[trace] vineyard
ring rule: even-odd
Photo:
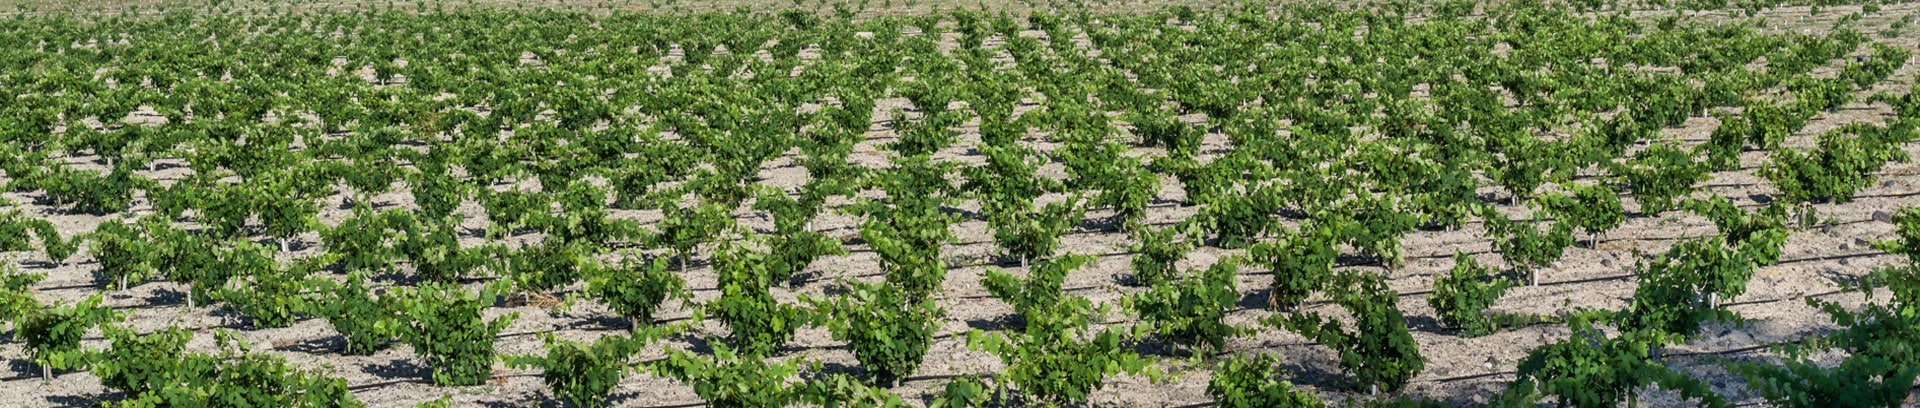
[[[1395,0],[1346,5],[1114,1],[936,5],[808,0],[730,11],[669,0],[592,8],[417,2],[304,7],[283,2],[176,2],[96,9],[43,10],[19,5],[0,24],[0,361],[0,406],[155,407],[513,406],[752,407],[1220,406],[1224,407],[1661,406],[1891,407],[1920,405],[1920,84],[1918,4],[1815,0],[1536,1]]]

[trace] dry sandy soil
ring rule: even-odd
[[[1758,401],[1739,378],[1726,374],[1716,363],[1728,360],[1766,359],[1773,355],[1757,346],[1798,338],[1833,326],[1803,300],[1816,297],[1856,305],[1862,296],[1838,291],[1834,283],[1896,260],[1866,244],[1892,236],[1885,215],[1903,206],[1920,205],[1920,166],[1900,162],[1886,168],[1881,181],[1851,202],[1816,206],[1827,224],[1795,233],[1787,243],[1781,264],[1756,272],[1746,294],[1726,301],[1749,322],[1711,327],[1703,337],[1673,349],[1670,361],[1740,402]],[[324,319],[306,319],[286,329],[249,329],[240,317],[217,306],[185,307],[182,285],[151,283],[107,294],[107,304],[128,314],[127,325],[147,330],[170,326],[233,330],[260,350],[274,352],[306,367],[326,367],[350,383],[358,398],[371,406],[404,406],[450,395],[457,406],[558,406],[546,393],[537,372],[499,368],[488,385],[445,389],[428,384],[423,361],[404,344],[367,356],[343,356],[336,351],[344,344]],[[1439,326],[1424,298],[1435,275],[1450,269],[1454,251],[1466,251],[1487,264],[1501,264],[1478,222],[1457,230],[1418,230],[1405,236],[1406,267],[1391,271],[1368,265],[1344,265],[1387,274],[1428,364],[1405,392],[1463,405],[1481,404],[1504,388],[1516,363],[1532,348],[1567,337],[1564,325],[1536,324],[1469,340]],[[1619,308],[1635,289],[1630,270],[1642,253],[1658,253],[1680,239],[1714,234],[1711,222],[1678,211],[1657,217],[1635,217],[1592,247],[1570,247],[1563,260],[1545,270],[1540,286],[1514,288],[1493,307],[1497,311],[1550,316],[1579,308]],[[996,265],[990,230],[984,221],[968,220],[952,228],[958,239],[944,250],[953,265],[938,303],[949,313],[924,366],[894,392],[912,401],[926,401],[952,375],[1000,371],[998,358],[966,348],[964,332],[997,329],[1012,313],[1011,307],[987,294],[978,282],[990,268],[1019,269],[1017,265]],[[487,315],[520,314],[496,345],[499,353],[542,353],[541,333],[582,340],[624,331],[625,324],[596,302],[582,301],[569,311],[531,306],[488,308]],[[43,381],[18,342],[7,342],[0,352],[9,365],[0,375],[0,406],[90,406],[118,398],[89,373],[71,372]],[[1111,305],[1135,290],[1118,283],[1129,273],[1129,237],[1092,223],[1067,234],[1064,251],[1098,256],[1097,263],[1072,273],[1066,286],[1069,293]],[[1343,391],[1336,354],[1289,332],[1269,328],[1229,342],[1232,352],[1279,354],[1291,379],[1335,402],[1357,396]],[[1095,406],[1190,406],[1207,404],[1208,368],[1171,357],[1163,366],[1179,376],[1161,384],[1134,377],[1114,377],[1092,398]],[[97,265],[85,251],[63,267],[43,262],[39,253],[9,253],[25,271],[50,275],[34,290],[42,301],[73,301],[100,291],[93,278]],[[879,279],[877,257],[862,245],[851,245],[852,254],[817,261],[793,289],[775,288],[782,300],[791,301],[799,294],[821,295],[836,279]],[[614,406],[649,407],[702,405],[689,387],[674,381],[638,373],[615,388]],[[1752,171],[1766,159],[1764,152],[1748,152],[1741,171],[1715,174],[1697,193],[1724,196],[1747,208],[1758,206],[1776,191]],[[857,364],[843,343],[832,340],[823,328],[802,329],[785,357],[821,361],[828,370],[852,370]],[[1248,326],[1273,313],[1264,309],[1268,274],[1262,266],[1242,267],[1239,284],[1244,297],[1229,321]],[[1881,122],[1889,113],[1885,106],[1856,103],[1818,118],[1787,145],[1811,146],[1811,137],[1846,122]],[[26,194],[6,193],[24,212],[51,219],[68,235],[90,231],[105,218],[50,211]],[[1177,204],[1182,195],[1178,181],[1169,177],[1147,220],[1164,226],[1192,215],[1196,210]],[[1836,8],[1810,20],[1804,7],[1768,12],[1778,29],[1822,28],[1851,8]],[[787,158],[766,163],[762,183],[796,188],[806,172]],[[867,165],[881,166],[889,155],[878,148],[892,133],[878,124],[854,155]],[[713,275],[702,261],[685,275],[697,302],[718,297]],[[827,212],[814,227],[848,241],[857,236],[856,218]],[[1711,118],[1697,118],[1666,133],[1694,144],[1705,140],[1717,123]],[[1202,247],[1180,265],[1199,269],[1241,251]],[[966,151],[978,135],[971,129],[941,157],[965,163],[980,161]],[[349,215],[339,194],[327,200],[320,218],[331,226]],[[1876,90],[1903,90],[1920,65],[1912,62]],[[375,198],[382,208],[411,207],[411,197],[404,190]],[[485,229],[483,210],[471,200],[460,209],[473,229]],[[318,236],[310,234],[296,241],[294,257],[320,253]],[[770,230],[771,222],[749,210],[734,214],[743,225]],[[164,168],[142,175],[167,182],[181,179],[190,169]],[[1683,405],[1670,395],[1653,391],[1643,401],[1654,406]],[[618,211],[649,226],[660,217],[658,211]],[[690,309],[676,304],[660,317],[671,320],[687,319]],[[197,336],[189,349],[213,352],[213,336]],[[875,118],[879,123],[904,100],[884,100]],[[1901,16],[1920,7],[1889,5],[1882,15]],[[1914,50],[1913,36],[1879,40]],[[89,348],[106,346],[96,329],[84,342]],[[68,159],[76,166],[99,165],[85,156]],[[141,198],[130,213],[143,214],[152,208]],[[1316,302],[1307,309],[1337,312],[1339,307]],[[1210,148],[1224,147],[1224,136],[1210,135]],[[684,340],[671,340],[666,347],[698,347]],[[464,238],[469,245],[483,242],[476,232]],[[512,242],[538,241],[535,235],[509,238]],[[1488,197],[1504,196],[1491,186],[1482,191]],[[656,350],[638,358],[651,360],[664,354]],[[1520,214],[1525,208],[1503,207],[1505,213]],[[1056,163],[1047,172],[1064,175]],[[1920,144],[1905,149],[1920,155]]]

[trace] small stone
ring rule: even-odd
[[[1839,246],[1840,251],[1851,251],[1852,249],[1852,245],[1844,243]]]
[[[1856,237],[1854,241],[1854,246],[1865,248],[1867,247],[1871,247],[1872,245],[1871,241],[1867,240],[1868,239],[1860,238]]]
[[[1892,222],[1891,214],[1886,211],[1882,210],[1875,210],[1872,215],[1872,219],[1877,222],[1890,223]]]
[[[1599,263],[1604,267],[1609,267],[1609,268],[1614,266],[1614,261],[1609,258],[1603,258]]]

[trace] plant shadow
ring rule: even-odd
[[[277,351],[290,351],[311,354],[325,354],[342,352],[345,348],[347,343],[345,337],[340,335],[334,335],[295,342],[272,348]],[[377,349],[385,347],[377,347]]]
[[[972,319],[966,320],[967,326],[972,329],[991,332],[991,331],[1014,330],[1024,328],[1024,319],[1016,314],[1007,314],[988,318]]]
[[[99,406],[108,401],[118,401],[125,400],[127,397],[125,393],[118,391],[113,391],[105,393],[89,395],[81,394],[51,395],[44,397],[44,400],[52,406],[68,407]]]
[[[360,368],[363,373],[373,375],[384,380],[405,379],[431,378],[431,370],[410,359],[397,359],[390,359],[387,363],[370,365]]]
[[[1236,302],[1236,306],[1245,310],[1263,310],[1270,307],[1272,288],[1261,288],[1245,294]]]
[[[545,393],[536,393],[529,399],[525,400],[507,401],[486,401],[477,403],[480,406],[490,408],[525,408],[529,407],[548,408],[561,408],[571,406],[551,397],[551,396]],[[610,398],[607,402],[612,402]],[[610,406],[615,404],[607,404]]]
[[[184,305],[190,293],[183,290],[171,288],[163,288],[155,290],[148,294],[144,300],[147,304],[154,305],[174,305],[172,304]]]
[[[10,359],[8,362],[8,370],[15,374],[13,377],[23,378],[30,377],[36,378],[42,376],[42,370],[35,364],[29,361],[20,359]],[[8,340],[10,343],[12,335],[8,334]]]
[[[1278,364],[1292,383],[1328,390],[1349,390],[1353,389],[1353,382],[1339,372],[1329,370],[1316,364],[1304,364],[1298,361],[1289,359]]]

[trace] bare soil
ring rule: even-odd
[[[1857,306],[1862,295],[1839,292],[1834,285],[1896,260],[1866,244],[1893,236],[1883,215],[1920,202],[1920,166],[1898,162],[1885,169],[1882,181],[1851,202],[1816,206],[1826,224],[1794,234],[1787,242],[1781,264],[1756,272],[1746,294],[1725,302],[1749,321],[1710,328],[1704,337],[1673,349],[1670,361],[1739,402],[1758,401],[1742,380],[1717,367],[1721,361],[1777,358],[1759,346],[1794,339],[1834,327],[1804,299],[1820,298]],[[405,406],[450,395],[457,406],[557,406],[534,371],[499,368],[486,386],[449,388],[430,385],[423,360],[402,344],[366,357],[339,354],[343,342],[324,319],[307,318],[288,328],[252,329],[238,316],[218,306],[186,308],[182,285],[150,283],[106,294],[107,304],[128,314],[126,324],[146,331],[169,326],[233,330],[259,350],[278,354],[305,367],[324,367],[350,383],[358,398],[372,407]],[[1369,265],[1344,265],[1385,274],[1411,324],[1428,366],[1404,392],[1464,405],[1484,403],[1512,379],[1513,367],[1531,348],[1567,337],[1567,328],[1553,324],[1532,325],[1468,339],[1440,327],[1424,298],[1435,275],[1450,269],[1455,251],[1471,253],[1486,265],[1503,264],[1477,222],[1458,230],[1417,230],[1403,238],[1406,266],[1392,271]],[[1619,308],[1635,289],[1630,269],[1647,254],[1659,253],[1680,239],[1715,234],[1708,220],[1678,211],[1655,217],[1634,217],[1591,247],[1577,245],[1546,271],[1539,286],[1514,288],[1493,307],[1498,312],[1551,316],[1581,308]],[[1003,368],[996,357],[966,347],[966,331],[999,329],[1013,313],[1009,306],[986,293],[979,281],[989,269],[1019,270],[1018,265],[1000,264],[986,222],[968,219],[952,228],[958,239],[943,250],[953,266],[938,302],[948,313],[944,328],[918,373],[894,391],[912,401],[929,401],[949,377],[972,373],[993,373]],[[0,407],[93,406],[118,397],[87,372],[68,372],[43,380],[18,342],[1,344]],[[582,340],[624,331],[626,323],[593,301],[581,301],[568,311],[529,305],[489,308],[489,317],[518,312],[519,318],[498,339],[498,353],[542,353],[541,333]],[[1109,305],[1140,289],[1123,286],[1132,239],[1104,224],[1089,221],[1066,236],[1063,251],[1098,256],[1098,261],[1069,275],[1069,293]],[[1334,402],[1362,396],[1347,391],[1333,352],[1286,331],[1268,328],[1229,343],[1232,353],[1277,353],[1293,381]],[[1127,376],[1112,378],[1092,399],[1095,406],[1193,406],[1207,403],[1208,366],[1191,366],[1175,352],[1142,349],[1171,357],[1161,365],[1180,376],[1164,384]],[[56,266],[32,251],[6,254],[27,271],[50,276],[33,289],[43,302],[72,302],[101,291],[95,280],[97,265],[85,249],[69,263]],[[851,254],[818,260],[792,289],[775,289],[782,301],[793,301],[800,293],[821,297],[836,279],[879,280],[877,257],[863,245],[850,245]],[[697,406],[702,404],[687,385],[643,373],[630,376],[617,387],[612,405],[627,407]],[[1695,194],[1725,196],[1747,209],[1762,205],[1775,190],[1752,171],[1767,159],[1763,151],[1744,154],[1742,171],[1718,173]],[[821,362],[827,370],[858,370],[851,353],[820,328],[802,329],[785,357]],[[1228,320],[1249,327],[1273,312],[1264,309],[1269,275],[1263,266],[1249,266],[1240,272],[1241,303]],[[1819,117],[1787,146],[1809,146],[1813,136],[1844,123],[1881,121],[1890,114],[1886,106],[1856,103]],[[54,221],[63,235],[84,233],[109,218],[52,211],[29,194],[5,193],[23,212]],[[1179,181],[1167,177],[1161,198],[1147,213],[1147,221],[1164,226],[1192,216],[1196,209],[1180,205]],[[1820,19],[1806,19],[1806,8],[1784,8],[1764,14],[1781,29],[1822,29],[1853,8],[1833,7]],[[805,172],[789,159],[769,161],[760,173],[767,185],[796,187],[805,182]],[[879,148],[892,133],[878,124],[854,155],[863,166],[884,167],[889,153]],[[719,295],[702,253],[685,276],[697,302]],[[857,236],[857,218],[830,212],[817,218],[814,228],[849,241]],[[1665,134],[1691,144],[1704,141],[1717,122],[1698,118]],[[967,148],[979,140],[972,127],[940,158],[965,163],[980,162]],[[1241,251],[1202,247],[1180,265],[1196,270]],[[349,215],[344,194],[328,197],[321,219],[332,226]],[[403,190],[374,198],[379,208],[412,208],[412,198]],[[484,229],[485,212],[471,200],[460,208],[469,228]],[[317,235],[299,237],[289,258],[321,253]],[[167,182],[182,178],[192,170],[162,164],[161,170],[140,175]],[[772,222],[748,209],[734,214],[742,225],[768,230]],[[1904,89],[1920,64],[1910,64],[1879,90]],[[1654,391],[1642,401],[1650,406],[1689,405],[1668,394]],[[876,110],[876,123],[885,123],[892,107],[906,105],[905,100],[884,100]],[[617,211],[650,226],[660,217],[658,211]],[[188,346],[192,351],[215,352],[212,335],[201,335]],[[659,317],[670,321],[690,318],[689,308],[676,304]],[[1885,7],[1882,16],[1904,15],[1920,8],[1906,4]],[[1876,40],[1916,49],[1912,35]],[[83,342],[88,348],[107,346],[96,329]],[[137,200],[129,218],[152,211],[145,199]],[[68,158],[77,167],[101,166],[88,156]],[[1306,309],[1339,313],[1337,306],[1316,302]],[[703,348],[688,340],[672,340],[664,347]],[[1224,136],[1209,135],[1210,148],[1224,148]],[[520,235],[508,242],[538,242],[538,235]],[[476,233],[462,239],[470,246],[485,241]],[[1491,198],[1505,194],[1490,186],[1481,192]],[[1503,213],[1524,214],[1526,208],[1502,207]],[[1053,149],[1034,136],[1029,142],[1045,150]],[[1054,177],[1065,176],[1057,165],[1048,168]],[[658,348],[639,359],[660,358]],[[1920,146],[1908,145],[1909,154],[1920,154]],[[1111,214],[1088,213],[1095,221]],[[1154,148],[1136,154],[1162,154]],[[710,333],[725,331],[708,323]]]

